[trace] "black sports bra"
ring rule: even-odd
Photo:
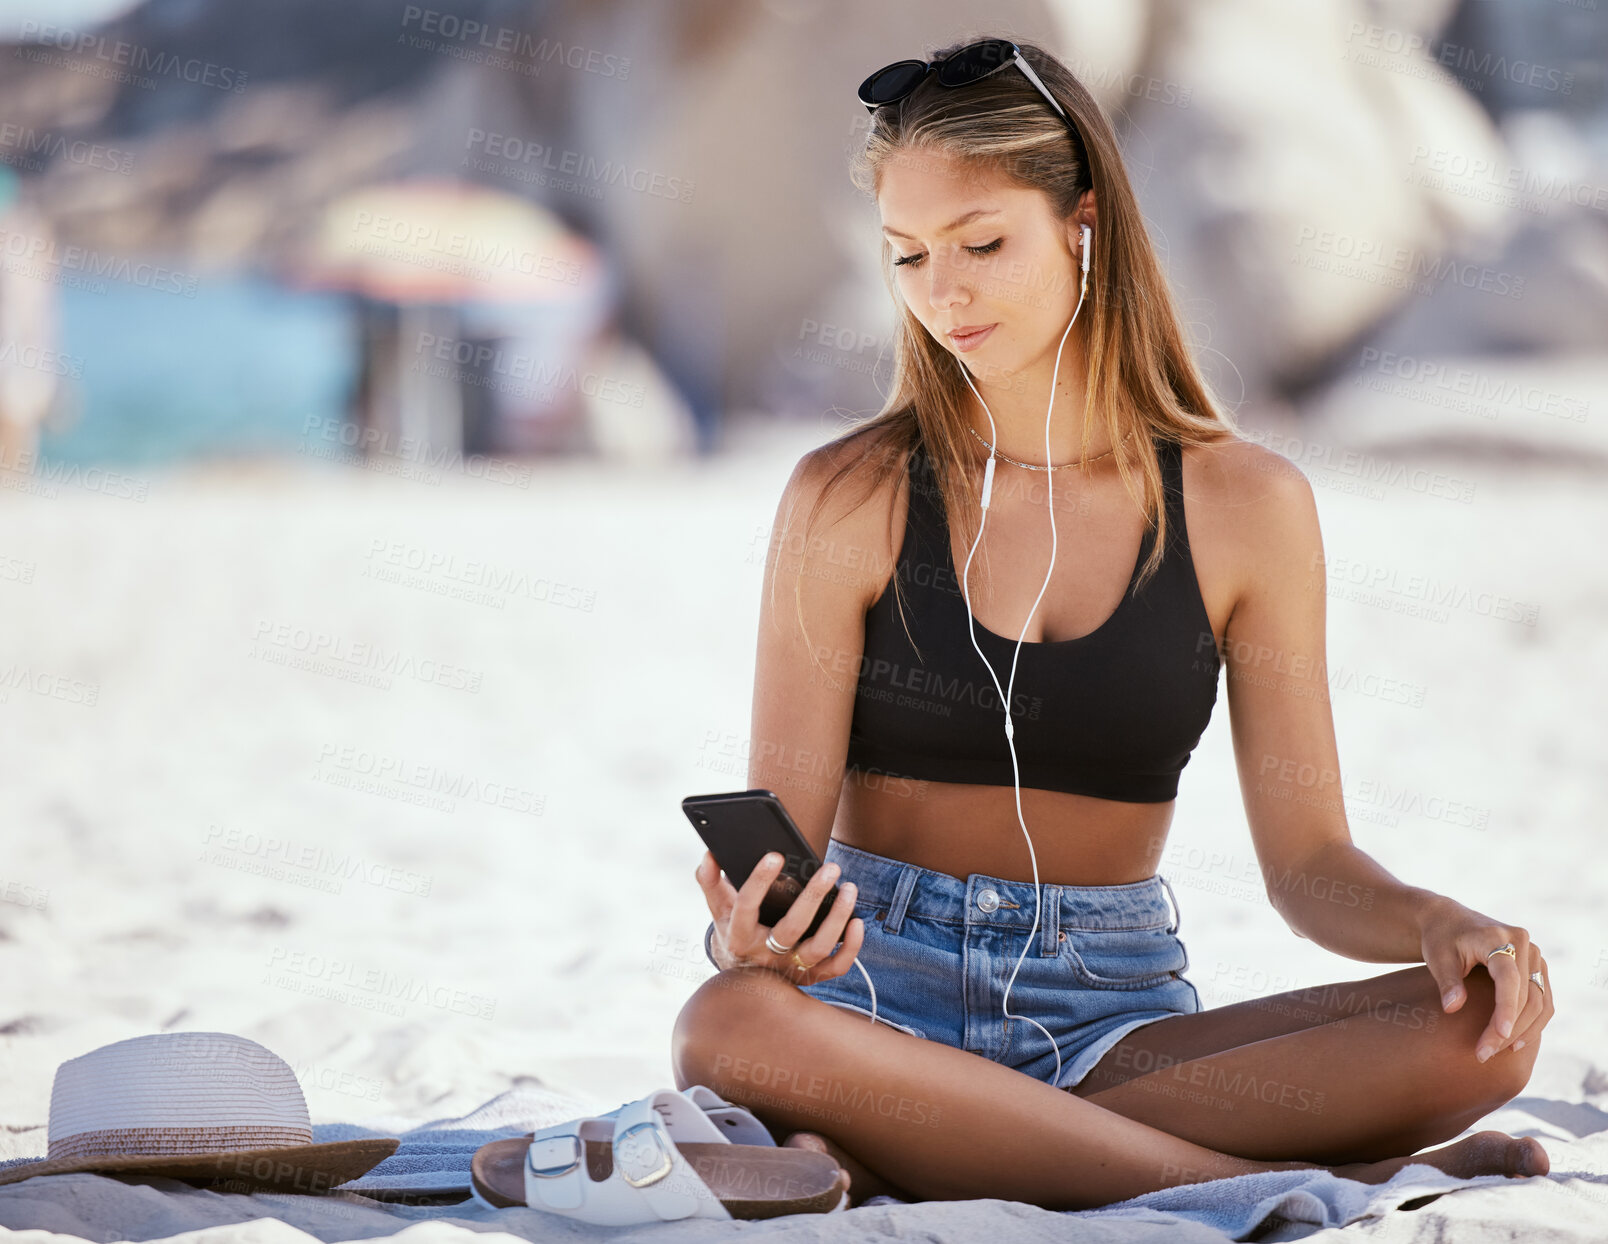
[[[1092,633],[1064,641],[1022,644],[1012,693],[1016,751],[1023,786],[1132,802],[1168,802],[1176,797],[1179,775],[1209,721],[1216,700],[1220,657],[1194,571],[1183,510],[1181,445],[1157,439],[1168,517],[1168,550],[1156,573],[1136,595],[1133,586],[1156,535],[1147,527],[1127,590],[1114,613]],[[1013,776],[998,690],[972,644],[941,495],[922,445],[911,456],[908,518],[897,567],[904,607],[902,619],[891,582],[865,615],[865,639],[847,752],[847,769],[919,780],[1012,786]],[[977,642],[997,672],[1000,687],[1008,686],[1016,641],[975,624]]]

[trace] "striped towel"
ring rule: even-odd
[[[475,1150],[488,1141],[515,1137],[545,1126],[585,1117],[613,1115],[620,1107],[602,1113],[582,1100],[542,1086],[520,1085],[491,1099],[464,1116],[420,1122],[403,1117],[370,1121],[363,1126],[341,1123],[314,1125],[314,1139],[319,1143],[375,1136],[395,1136],[401,1141],[395,1153],[358,1178],[340,1185],[338,1190],[386,1196],[414,1193],[427,1195],[470,1192],[470,1161]]]

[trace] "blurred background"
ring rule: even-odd
[[[1301,465],[1318,495],[1328,561],[1330,678],[1352,835],[1397,875],[1528,929],[1549,959],[1559,1006],[1531,1088],[1573,1101],[1608,1091],[1608,934],[1601,923],[1608,565],[1597,543],[1608,516],[1608,21],[1597,0],[1132,0],[922,0],[432,1],[0,0],[0,1002],[0,1157],[43,1152],[50,1077],[61,1060],[145,1031],[215,1028],[259,1039],[298,1068],[316,1121],[442,1117],[531,1078],[613,1105],[671,1081],[669,1027],[707,967],[697,841],[677,807],[683,795],[744,788],[759,584],[775,502],[798,456],[882,404],[895,314],[878,272],[877,211],[845,173],[867,121],[853,89],[871,69],[974,34],[1038,39],[1067,60],[1109,111],[1201,366],[1250,435]],[[1295,938],[1268,907],[1243,821],[1224,695],[1186,772],[1165,865],[1205,1005],[1378,972]]]

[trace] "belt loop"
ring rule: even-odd
[[[1040,955],[1048,957],[1059,954],[1059,899],[1062,888],[1058,885],[1043,885],[1041,892],[1042,904],[1040,938]]]
[[[888,934],[899,935],[917,877],[918,869],[913,865],[905,864],[896,883],[890,905],[883,922],[883,928]]]
[[[1169,933],[1177,933],[1181,924],[1181,912],[1177,903],[1171,887],[1165,877],[1158,873],[1157,876],[1164,886],[1172,908],[1172,923],[1168,930]]]

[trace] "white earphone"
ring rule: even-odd
[[[977,642],[968,589],[969,567],[983,533],[990,503],[996,460],[996,449],[991,448],[985,467],[981,498],[982,518],[962,572],[962,588],[972,645],[988,669],[1004,708],[1004,731],[1012,759],[1013,783],[1018,820],[1028,844],[1035,884],[1035,916],[1027,940],[1007,983],[1002,1002],[1003,1016],[1026,1019],[1046,1035],[1056,1056],[1057,1069],[1055,1079],[1059,1081],[1062,1065],[1059,1049],[1049,1031],[1030,1017],[1012,1014],[1008,1009],[1009,990],[1038,929],[1042,902],[1035,855],[1022,812],[1019,767],[1014,747],[1014,730],[1010,707],[1017,662],[1027,630],[1053,575],[1057,543],[1053,504],[1053,471],[1045,471],[1052,542],[1051,562],[1043,584],[1024,623],[1013,657],[1009,684],[1001,690],[998,676]],[[1083,304],[1092,255],[1092,227],[1081,225],[1081,277],[1078,303],[1058,347],[1045,426],[1045,465],[1050,465],[1050,425],[1061,351]],[[961,371],[988,417],[990,425],[990,446],[997,446],[999,439],[992,415],[962,361]],[[876,1015],[876,996],[869,974],[857,956],[854,963],[865,977],[871,993],[871,1016],[874,1024]]]

